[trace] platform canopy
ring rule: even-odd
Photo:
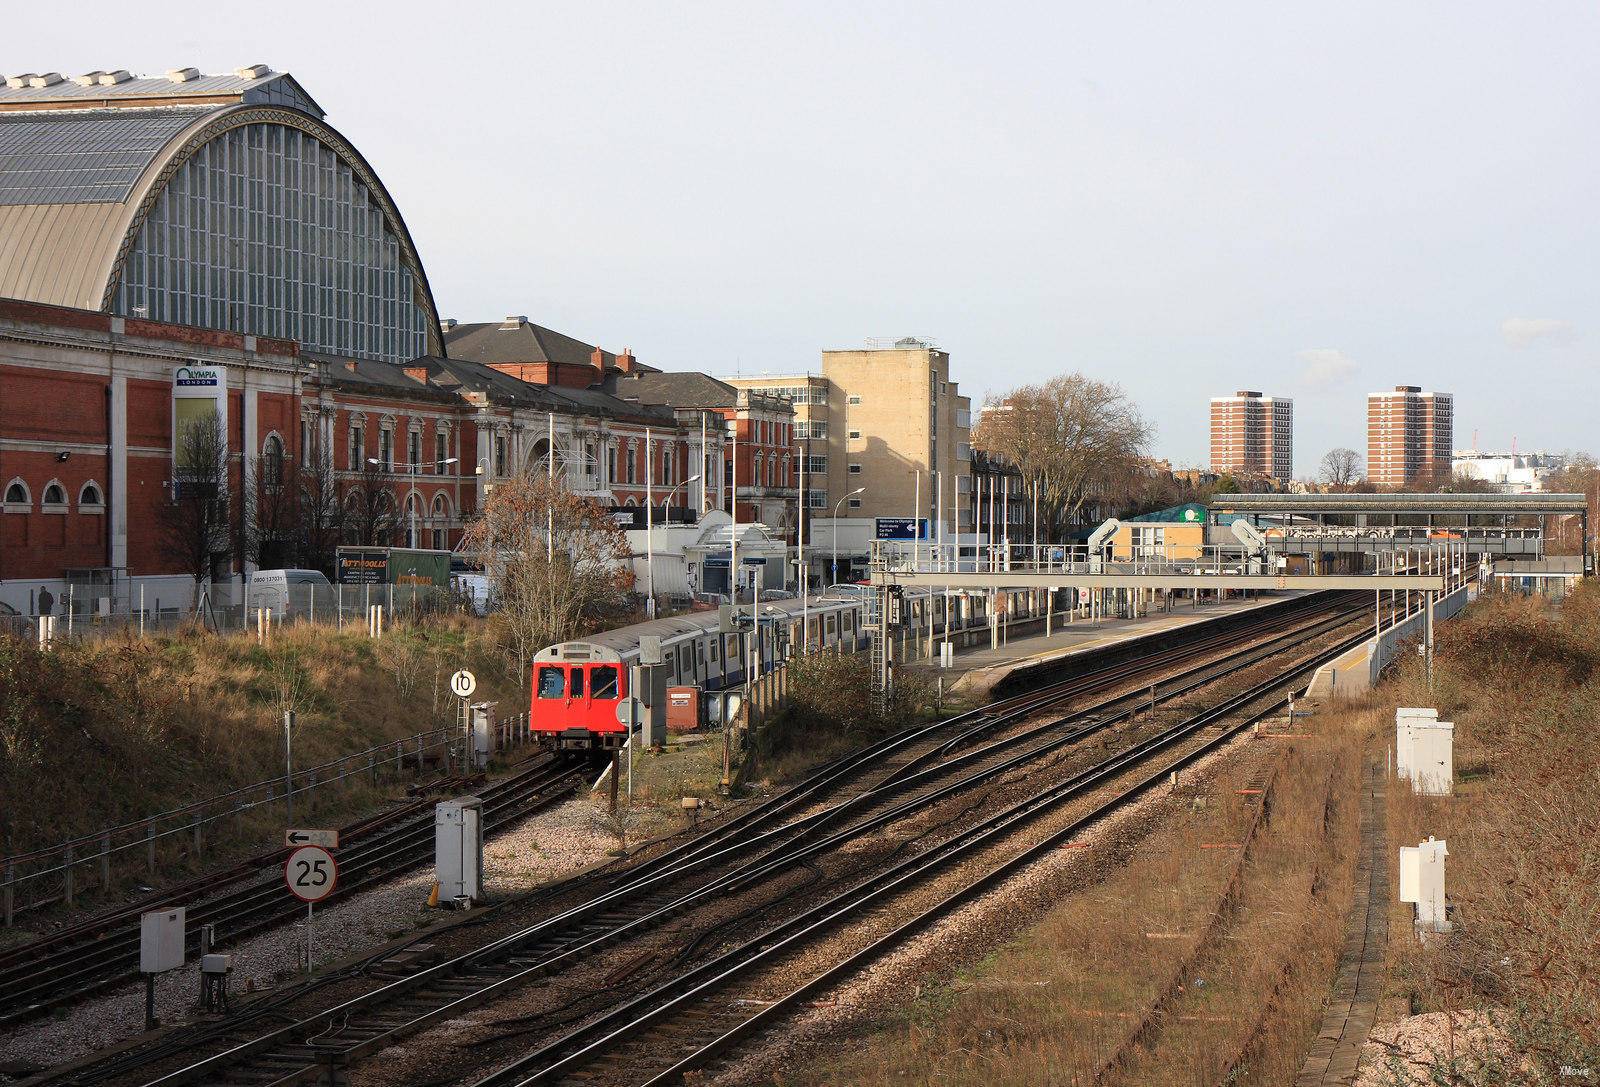
[[[1235,514],[1295,514],[1309,516],[1325,514],[1431,515],[1442,514],[1500,516],[1547,516],[1585,513],[1587,506],[1586,495],[1570,493],[1542,493],[1508,494],[1447,492],[1443,493],[1225,494],[1215,495],[1207,505],[1212,516]]]

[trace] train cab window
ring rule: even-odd
[[[565,697],[565,676],[564,671],[560,666],[546,665],[538,669],[537,691],[539,699],[559,699]]]
[[[575,697],[583,697],[585,688],[585,674],[583,669],[575,666],[570,672],[570,696]]]
[[[618,697],[618,669],[612,665],[597,665],[591,669],[591,697],[597,699],[614,699]]]

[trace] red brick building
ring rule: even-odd
[[[239,497],[235,536],[211,576],[217,595],[227,600],[251,569],[304,561],[273,523],[273,510],[303,472],[315,475],[343,506],[337,542],[454,548],[495,480],[550,469],[553,434],[554,469],[569,489],[622,509],[653,499],[665,519],[668,505],[682,506],[704,429],[713,456],[721,457],[722,441],[713,415],[626,400],[600,386],[540,385],[472,360],[424,356],[403,365],[299,350],[293,342],[11,300],[0,302],[0,498],[0,604],[30,612],[41,584],[63,599],[70,585],[81,602],[110,597],[119,609],[137,601],[141,587],[148,607],[187,605],[193,583],[165,546],[162,504],[172,502],[174,412],[180,371],[216,367],[222,376],[230,487]]]
[[[651,372],[624,373],[610,385],[620,397],[648,404],[671,405],[680,410],[713,412],[729,440],[723,445],[721,458],[708,458],[706,475],[721,491],[712,493],[712,506],[735,514],[738,522],[761,522],[792,542],[798,507],[798,449],[795,443],[793,404],[784,396],[736,387],[705,374],[693,372]],[[737,512],[732,506],[737,481]]]

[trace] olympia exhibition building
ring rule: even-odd
[[[127,71],[94,72],[68,79],[57,73],[11,75],[0,88],[0,296],[295,341],[304,349],[392,362],[443,354],[436,308],[419,257],[396,206],[360,152],[324,121],[324,112],[292,76],[257,65],[226,75],[202,75],[192,68],[170,70],[164,77],[132,78]]]

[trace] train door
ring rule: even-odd
[[[566,727],[569,722],[565,711],[568,689],[566,668],[562,664],[544,663],[536,666],[532,709],[534,718],[543,720],[558,719],[561,727]]]

